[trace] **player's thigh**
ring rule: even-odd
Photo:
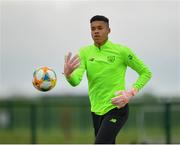
[[[96,114],[92,112],[92,118],[93,124],[95,135],[96,137],[98,132],[98,131],[100,127],[103,117],[104,116],[96,115]]]
[[[98,133],[96,137],[96,142],[102,142],[107,143],[105,142],[109,143],[113,141],[116,137],[118,133],[127,120],[128,116],[128,111],[129,113],[128,106],[123,107],[125,108],[120,109],[116,109],[116,108],[112,110],[108,113],[107,114],[104,118],[102,122],[101,127],[99,129]]]

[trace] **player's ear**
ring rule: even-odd
[[[112,29],[108,28],[108,34],[112,31],[110,30]]]

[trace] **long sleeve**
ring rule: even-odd
[[[85,58],[83,52],[83,51],[81,48],[79,51],[80,62],[80,66],[73,71],[69,78],[66,78],[69,83],[73,86],[77,86],[81,81],[86,68],[85,65]]]
[[[126,64],[138,73],[139,75],[138,79],[136,81],[133,85],[133,87],[139,90],[149,81],[152,76],[152,74],[148,67],[144,64],[144,62],[137,57],[130,49],[126,47],[125,50],[125,58]]]

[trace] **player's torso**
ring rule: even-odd
[[[125,67],[124,62],[123,56],[121,53],[120,48],[119,48],[115,45],[110,46],[112,47],[108,47],[98,48],[94,46],[94,47],[89,48],[88,52],[86,54],[86,68],[87,74],[89,79],[92,79],[96,77],[103,76],[105,77],[110,75],[111,74],[112,76],[116,74],[116,72],[119,72],[121,68]]]

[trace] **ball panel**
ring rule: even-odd
[[[43,83],[41,83],[40,88],[42,91],[47,91],[51,89],[51,82],[47,81],[43,81]]]
[[[56,75],[54,71],[52,70],[48,70],[47,72],[51,79],[56,79]]]
[[[43,70],[41,69],[40,69],[36,71],[36,76],[38,80],[41,80],[44,76],[45,74]]]
[[[47,67],[42,67],[34,71],[33,76],[33,81],[32,79],[33,86],[37,89],[41,91],[48,91],[52,89],[56,84],[57,79],[56,74],[53,70]]]
[[[50,81],[50,77],[48,73],[46,72],[44,75],[43,80],[46,81]]]

